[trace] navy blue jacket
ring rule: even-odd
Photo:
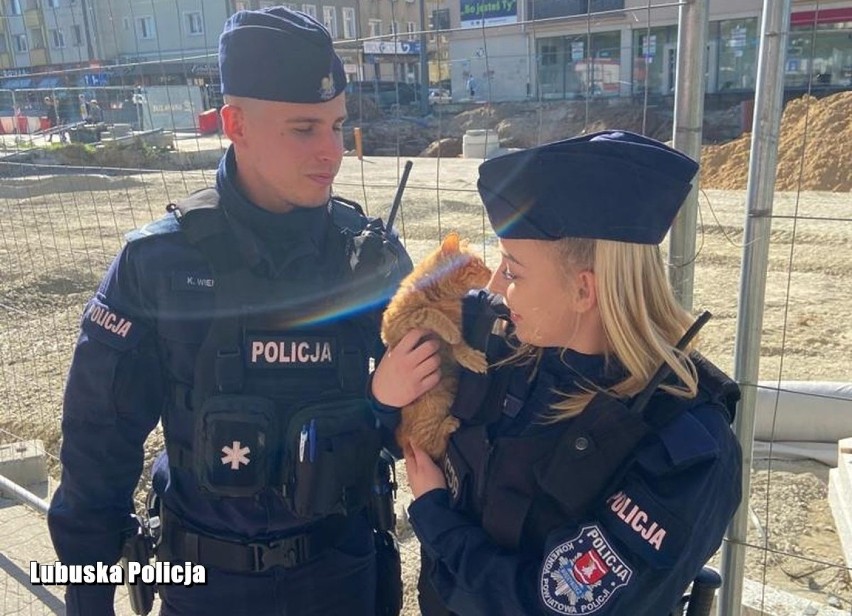
[[[66,387],[63,412],[62,477],[48,513],[49,528],[59,558],[66,564],[115,563],[119,558],[124,531],[130,528],[133,494],[142,471],[145,439],[157,424],[177,382],[192,383],[197,351],[209,328],[213,296],[210,267],[201,253],[189,243],[172,215],[168,215],[133,235],[111,265],[96,294],[86,307]],[[331,222],[327,208],[299,210],[283,215],[270,214],[247,201],[232,182],[236,168],[232,149],[221,162],[216,181],[221,203],[243,254],[256,256],[255,269],[270,277],[301,277],[322,276],[323,247]],[[298,522],[280,500],[261,493],[257,498],[205,499],[190,473],[180,470],[154,478],[166,506],[188,518],[195,526],[238,539],[266,539],[292,532]],[[377,331],[385,303],[412,266],[406,253],[393,236],[400,257],[388,283],[383,301],[361,310],[358,318],[374,341],[374,358],[384,351]],[[113,587],[69,587],[68,600],[69,613],[111,613]]]
[[[448,489],[434,490],[420,496],[409,506],[409,516],[431,568],[423,572],[447,609],[457,615],[579,614],[649,616],[667,616],[691,580],[719,546],[727,525],[740,501],[741,450],[728,424],[727,413],[716,403],[698,403],[643,443],[636,453],[630,469],[606,501],[585,513],[580,520],[553,529],[542,546],[523,546],[518,552],[499,546],[483,529],[472,512],[454,509]],[[566,392],[575,388],[578,373],[601,385],[612,377],[602,357],[566,352],[564,364],[556,350],[547,350],[540,370],[552,378],[540,379],[515,418],[505,416],[492,428],[491,441],[549,427],[537,422],[548,403],[556,400],[552,385]],[[395,417],[385,408],[376,413],[390,428]],[[564,468],[565,481],[570,485],[573,470]]]

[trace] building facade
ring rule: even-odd
[[[491,100],[562,99],[642,95],[665,96],[673,93],[677,43],[677,7],[654,0],[524,0],[516,4],[511,0],[455,0],[451,3],[448,63],[454,101],[470,97],[469,80],[477,84],[474,98]],[[784,79],[788,89],[822,88],[827,89],[852,88],[852,2],[847,0],[794,1]],[[756,73],[762,0],[715,0],[709,3],[709,30],[707,43],[706,92],[753,92]]]
[[[0,75],[5,83],[1,84],[4,88],[29,89],[56,87],[79,77],[66,72],[78,68],[81,75],[95,58],[87,25],[86,4],[81,0],[1,0],[0,5],[0,17],[2,21],[0,28]]]

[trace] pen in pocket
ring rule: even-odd
[[[316,453],[316,424],[315,419],[311,419],[309,429],[309,458],[312,463],[315,461]]]
[[[299,462],[304,462],[305,454],[305,449],[308,439],[308,428],[307,423],[301,427],[299,442]]]

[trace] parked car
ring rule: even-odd
[[[430,104],[436,104],[449,103],[452,101],[452,97],[450,91],[446,89],[442,88],[429,88],[429,100]]]
[[[388,109],[397,106],[406,106],[418,102],[419,98],[416,85],[403,82],[387,81],[352,81],[347,84],[346,91],[348,98],[366,97],[374,100],[381,109]]]

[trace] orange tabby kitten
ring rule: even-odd
[[[409,440],[424,449],[433,459],[437,460],[444,454],[449,436],[458,427],[459,421],[448,413],[457,391],[459,365],[477,373],[484,373],[488,367],[485,355],[469,346],[462,338],[462,299],[469,290],[486,287],[492,273],[481,259],[460,242],[458,234],[449,233],[439,248],[416,266],[404,280],[384,313],[381,334],[386,345],[393,348],[410,329],[423,328],[433,331],[441,341],[441,381],[435,387],[401,410],[401,422],[396,433],[397,442],[404,448]]]

